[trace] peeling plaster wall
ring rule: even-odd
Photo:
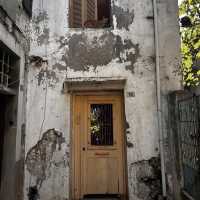
[[[112,28],[94,30],[90,29],[69,29],[68,24],[68,0],[33,0],[33,16],[31,26],[31,46],[28,79],[26,143],[25,183],[24,192],[25,199],[60,200],[69,199],[70,127],[70,95],[61,93],[65,78],[103,77],[119,77],[127,80],[124,90],[125,102],[125,110],[127,125],[126,133],[127,141],[128,183],[130,200],[155,199],[160,195],[160,179],[151,163],[152,158],[158,159],[159,155],[156,97],[155,60],[154,37],[153,11],[152,2],[148,0],[139,1],[117,0],[112,1],[113,24]],[[161,66],[162,91],[164,102],[166,101],[166,95],[169,91],[181,89],[181,78],[177,70],[179,62],[179,34],[177,16],[178,6],[176,1],[171,0],[159,1],[159,23]],[[155,176],[159,183],[155,183],[156,191],[151,187],[152,183],[148,181]],[[147,182],[138,177],[144,170],[147,178]],[[60,144],[57,138],[62,138]],[[156,168],[160,167],[158,161]],[[154,191],[155,195],[151,195]]]

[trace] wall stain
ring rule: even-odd
[[[125,68],[133,73],[134,73],[134,65],[139,57],[140,57],[139,44],[133,44],[132,40],[127,39],[123,41],[119,35],[115,35],[111,32],[106,32],[98,37],[93,37],[91,40],[85,33],[79,34],[75,34],[70,37],[67,42],[64,38],[61,38],[62,42],[61,41],[61,46],[63,46],[63,41],[65,41],[68,48],[62,58],[66,65],[76,71],[87,71],[89,68],[91,66],[95,68],[99,66],[104,66],[109,64],[112,60],[117,59],[117,63],[124,63]],[[63,66],[60,67],[63,69]]]
[[[106,65],[110,63],[112,59],[112,50],[113,38],[109,33],[106,38],[101,36],[100,38],[94,37],[90,45],[88,42],[89,42],[87,36],[84,34],[75,34],[69,39],[68,44],[68,48],[69,48],[66,53],[63,57],[63,59],[66,63],[66,65],[70,67],[76,71],[83,71],[88,70],[88,66],[92,66],[94,67]]]
[[[126,119],[125,126],[126,134],[131,134],[130,130],[130,126],[127,120]]]
[[[158,157],[152,157],[151,159],[147,160],[142,160],[131,164],[129,168],[129,173],[137,172],[136,173],[136,178],[138,183],[137,186],[136,194],[139,198],[147,200],[155,200],[162,199],[162,186],[161,167],[160,158]]]
[[[126,142],[128,148],[133,148],[134,147],[133,143],[132,143],[129,141]]]
[[[41,69],[39,73],[38,73],[36,77],[38,81],[38,86],[39,86],[44,83],[47,78],[48,81],[48,85],[49,87],[53,87],[55,83],[59,82],[59,78],[56,76],[56,72],[52,70],[48,70],[46,67],[45,69]]]
[[[28,200],[36,200],[40,199],[40,196],[38,190],[37,185],[35,186],[29,187],[28,196]]]
[[[53,65],[52,68],[53,69],[58,69],[60,71],[66,71],[67,70],[67,66],[57,63]]]
[[[46,44],[50,43],[49,42],[49,28],[45,27],[42,31],[42,33],[37,36],[37,44],[41,46],[41,45]]]
[[[40,22],[47,21],[49,19],[48,16],[47,11],[43,10],[39,12],[39,14],[32,17],[32,22],[35,24],[39,24]]]
[[[139,44],[135,45],[135,51],[133,54],[132,52],[126,53],[127,61],[128,61],[131,63],[125,67],[126,69],[132,71],[130,72],[134,73],[134,67],[133,67],[135,63],[135,61],[136,61],[138,57],[140,57],[139,45],[137,45]]]
[[[129,9],[125,10],[122,8],[115,5],[113,5],[113,15],[117,16],[116,17],[117,23],[117,28],[121,29],[124,28],[128,31],[129,31],[129,26],[133,23],[134,17],[134,10],[132,10],[130,11]]]
[[[30,149],[27,154],[25,162],[26,164],[27,169],[31,175],[35,177],[36,179],[36,184],[40,187],[45,179],[46,179],[48,169],[50,168],[53,155],[55,151],[61,151],[62,145],[65,141],[65,140],[62,133],[57,131],[54,129],[50,129],[44,133],[41,140],[39,140],[37,144]]]
[[[33,64],[34,66],[40,68],[38,67],[42,67],[43,63],[47,61],[44,61],[42,57],[33,55],[29,57],[30,64]]]
[[[40,11],[37,15],[33,16],[32,21],[33,28],[35,33],[35,35],[37,35],[36,41],[37,39],[37,44],[40,46],[44,44],[48,44],[49,42],[49,28],[47,28],[48,20],[49,20],[47,12],[44,10],[42,11]]]

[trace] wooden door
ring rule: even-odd
[[[108,96],[76,95],[74,98],[74,121],[73,125],[74,143],[74,192],[75,199],[79,199],[89,195],[118,195],[125,196],[125,177],[124,168],[125,164],[124,157],[124,147],[123,124],[122,97],[119,95]]]

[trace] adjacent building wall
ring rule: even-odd
[[[128,188],[130,200],[152,199],[161,192],[159,171],[160,171],[159,152],[159,143],[157,119],[156,85],[155,66],[154,30],[153,9],[152,1],[146,0],[140,1],[118,0],[112,1],[113,27],[106,29],[72,29],[68,27],[69,5],[68,0],[33,0],[33,15],[32,19],[30,61],[28,75],[27,109],[26,116],[27,120],[25,150],[25,172],[24,199],[39,198],[43,200],[63,200],[70,199],[70,94],[61,92],[66,79],[74,78],[79,81],[83,80],[108,79],[126,79],[126,84],[124,89],[126,124],[127,153]],[[161,78],[164,110],[166,107],[166,95],[169,91],[181,89],[180,76],[178,70],[180,54],[179,49],[178,6],[177,1],[169,0],[161,0],[158,2],[160,54],[161,64]],[[152,181],[152,177],[156,177],[157,181]]]
[[[20,74],[18,78],[18,82],[14,83],[19,85],[19,90],[15,96],[6,96],[5,109],[5,132],[2,163],[2,175],[0,191],[0,199],[7,200],[12,200],[23,199],[22,194],[24,169],[23,168],[24,159],[23,148],[24,144],[23,140],[25,123],[25,93],[26,89],[25,84],[25,60],[27,56],[29,48],[27,27],[29,26],[29,18],[25,13],[21,5],[20,1],[8,0],[0,0],[0,45],[4,45],[18,57],[18,61],[14,67],[19,68]]]

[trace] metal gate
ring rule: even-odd
[[[200,198],[200,97],[198,96],[194,96],[180,101],[178,101],[178,126],[180,150],[181,164],[183,179],[183,188],[186,193],[194,199],[197,200]]]

